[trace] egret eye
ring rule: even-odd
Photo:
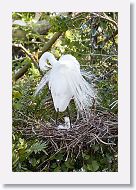
[[[50,60],[47,60],[47,64],[50,65],[51,65],[49,61]]]

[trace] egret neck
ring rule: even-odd
[[[41,57],[39,61],[39,66],[42,71],[45,71],[50,69],[54,66],[56,62],[59,62],[55,59],[54,55],[48,52],[45,52]],[[47,62],[47,59],[49,61],[51,65],[50,66]]]

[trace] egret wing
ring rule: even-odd
[[[49,81],[49,77],[50,71],[48,71],[43,77],[38,85],[36,89],[35,94],[36,95],[40,92],[47,83]]]
[[[70,101],[72,97],[73,96],[68,83],[67,80],[68,79],[64,76],[66,76],[67,69],[64,65],[60,65],[57,67],[52,69],[51,74],[50,72],[49,83],[49,88],[50,88],[53,100],[55,109],[56,111],[59,110],[61,112],[65,111],[65,110],[69,104]]]
[[[96,93],[92,85],[84,79],[81,73],[82,72],[76,72],[76,70],[72,69],[73,70],[68,70],[65,75],[65,79],[66,78],[70,88],[71,93],[72,92],[76,106],[79,112],[82,113],[84,112],[87,116],[87,113],[89,113],[89,110],[91,106],[93,103],[93,98],[95,97]]]
[[[74,66],[75,65],[79,68],[80,68],[80,64],[79,63],[75,57],[69,54],[65,55],[62,55],[59,60],[60,63],[64,63],[66,61]]]

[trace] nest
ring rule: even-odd
[[[22,113],[19,113],[20,117],[20,118],[17,119],[18,125],[15,125],[19,127],[14,128],[15,131],[19,131],[20,132],[27,138],[33,138],[33,137],[41,140],[47,143],[47,142],[50,143],[50,149],[52,149],[55,153],[55,154],[62,150],[62,149],[66,149],[68,151],[75,149],[77,153],[77,157],[80,153],[80,151],[86,149],[87,146],[91,147],[90,146],[97,143],[99,144],[103,144],[109,146],[113,149],[117,145],[118,131],[118,122],[117,115],[110,113],[106,111],[100,111],[96,110],[98,111],[92,111],[89,119],[88,122],[87,122],[82,119],[76,121],[76,122],[72,123],[72,128],[68,129],[58,129],[53,121],[52,123],[51,123],[40,120],[35,119],[27,116]]]

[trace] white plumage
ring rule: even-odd
[[[74,101],[79,112],[83,112],[86,113],[89,109],[92,104],[92,99],[95,95],[95,92],[91,84],[88,83],[83,77],[80,71],[80,65],[76,58],[71,55],[62,55],[58,62],[51,53],[45,52],[41,57],[39,61],[39,66],[42,71],[47,71],[37,87],[35,94],[36,94],[48,83],[49,88],[51,91],[52,96],[54,104],[55,110],[61,112],[65,111],[70,102],[71,99],[74,99]],[[50,65],[48,64],[47,63],[47,59],[50,63]]]

